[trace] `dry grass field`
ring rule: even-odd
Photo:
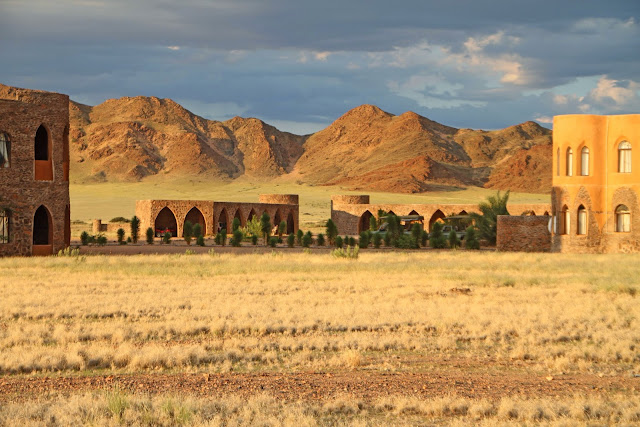
[[[428,422],[558,422],[593,420],[604,422],[639,422],[640,327],[638,255],[587,255],[472,253],[464,251],[435,251],[380,253],[362,251],[358,260],[337,259],[326,253],[219,254],[214,251],[203,255],[99,256],[0,259],[0,353],[0,423],[11,424],[16,420],[42,420],[54,415],[63,424],[74,419],[86,423],[179,423],[173,417],[192,424],[289,424],[294,418],[303,424],[344,422],[371,424]],[[361,395],[349,388],[326,391],[321,398],[296,401],[251,392],[246,404],[229,395],[232,390],[210,395],[200,388],[172,397],[151,389],[149,394],[96,386],[50,395],[39,400],[27,393],[10,392],[13,382],[82,378],[119,376],[135,383],[137,376],[210,374],[217,378],[265,380],[274,376],[299,375],[302,390],[308,375],[319,374],[356,378],[402,380],[414,385],[424,382],[423,388],[385,390]],[[119,415],[109,409],[115,394],[125,401]],[[10,403],[25,398],[31,404]],[[438,387],[426,388],[432,379]]]

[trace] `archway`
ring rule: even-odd
[[[203,236],[207,235],[206,225],[204,217],[200,210],[196,207],[193,207],[187,214],[185,218],[185,222],[190,221],[193,225],[198,224],[201,226],[202,234]]]
[[[252,208],[247,218],[247,222],[251,222],[256,215],[256,214],[255,210]]]
[[[279,225],[282,220],[281,216],[280,211],[281,210],[277,209],[274,215],[273,220],[273,225],[275,230],[277,235],[279,232]]]
[[[543,215],[544,216],[549,216],[549,212],[547,211],[545,211]]]
[[[64,241],[65,247],[69,247],[70,246],[71,238],[71,230],[70,211],[70,207],[68,204],[65,209],[64,230]]]
[[[223,208],[220,213],[218,217],[218,223],[216,233],[220,232],[223,229],[228,230],[227,224],[228,222],[228,217],[226,208]]]
[[[33,222],[33,242],[32,253],[35,255],[48,255],[52,253],[53,229],[53,225],[51,215],[49,211],[45,206],[41,205],[35,212]]]
[[[413,210],[407,215],[411,216],[414,215],[418,216],[420,215],[417,211]]]
[[[464,215],[468,215],[467,211],[466,210],[462,210],[457,214],[461,216]]]
[[[177,222],[176,218],[174,214],[168,207],[164,207],[159,213],[156,217],[155,222],[155,231],[156,237],[161,237],[165,232],[170,232],[173,237],[177,237]]]
[[[292,211],[290,211],[287,217],[287,234],[291,234],[295,232],[295,229],[294,216]]]
[[[434,223],[437,221],[444,222],[442,221],[446,216],[442,211],[438,209],[431,217],[429,221],[429,232],[431,232]]]
[[[361,233],[370,229],[370,220],[373,216],[373,214],[368,210],[361,215],[361,216],[359,220],[358,227],[358,233]]]
[[[239,209],[240,208],[236,209],[234,216],[234,221],[236,218],[240,221],[240,225],[243,227],[246,226],[246,222],[242,216],[241,210]]]

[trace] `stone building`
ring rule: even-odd
[[[340,234],[347,234],[354,235],[369,229],[370,217],[377,217],[378,209],[401,216],[410,215],[422,215],[425,219],[425,230],[430,231],[435,222],[451,215],[463,215],[473,212],[479,212],[477,204],[371,204],[369,195],[337,195],[331,197],[331,217],[337,227]],[[516,204],[508,203],[508,209],[512,215],[549,215],[551,211],[551,204]]]
[[[69,100],[68,95],[16,88],[0,85],[0,256],[13,255],[49,255],[70,245],[69,162]]]
[[[274,227],[282,221],[287,223],[286,234],[297,232],[299,225],[299,195],[270,194],[268,195],[259,195],[259,203],[230,202],[183,200],[141,200],[136,202],[136,216],[141,220],[141,229],[143,233],[149,226],[158,232],[169,230],[173,236],[182,236],[184,224],[188,219],[192,224],[200,224],[204,235],[214,235],[223,228],[229,231],[234,218],[239,218],[242,227],[255,216],[260,217],[265,211],[269,216]]]
[[[640,250],[640,207],[639,203],[640,179],[640,114],[611,116],[585,115],[564,115],[554,117],[553,130],[553,172],[552,207],[554,220],[552,228],[552,252],[635,252]]]

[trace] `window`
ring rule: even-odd
[[[615,211],[615,232],[630,232],[631,213],[626,205],[619,205]]]
[[[587,233],[587,212],[584,206],[580,205],[578,209],[578,221],[577,234],[580,235],[586,235]]]
[[[572,176],[573,162],[573,156],[572,149],[568,147],[566,154],[566,176]]]
[[[10,221],[9,223],[10,216],[10,212],[3,208],[0,212],[0,244],[9,243],[9,237],[10,239],[9,231]]]
[[[624,141],[619,144],[618,149],[618,173],[631,173],[631,145],[628,141]]]
[[[0,132],[0,168],[8,168],[10,165],[10,142],[8,136],[4,133]]]
[[[587,147],[583,147],[581,151],[581,175],[584,176],[588,176],[589,174],[589,148]]]
[[[560,214],[561,227],[560,234],[569,234],[570,230],[570,212],[567,206],[565,205],[562,209],[561,216]]]

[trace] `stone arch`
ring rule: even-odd
[[[408,214],[409,216],[414,215],[421,215],[415,210],[413,210]]]
[[[623,187],[616,189],[613,195],[610,215],[610,220],[613,226],[609,230],[615,233],[616,227],[616,210],[619,205],[623,205],[627,207],[629,214],[630,227],[629,231],[635,236],[640,235],[640,215],[637,214],[640,210],[640,206],[636,192],[632,189],[627,187]]]
[[[577,210],[577,221],[576,234],[581,235],[586,235],[588,227],[588,217],[587,210],[583,204],[580,204]]]
[[[34,213],[33,224],[33,246],[52,245],[53,239],[53,223],[50,211],[43,205],[40,205]]]
[[[365,232],[363,231],[369,230],[370,226],[370,220],[373,216],[373,214],[368,210],[366,210],[360,217],[358,224],[358,233]]]
[[[549,216],[549,212],[548,211],[544,211],[543,216]]]
[[[281,215],[279,207],[275,212],[273,218],[273,225],[275,230],[278,231],[279,231],[279,225],[282,220],[282,216]]]
[[[560,224],[559,233],[560,234],[566,235],[570,233],[570,211],[567,205],[565,204],[562,208],[560,212],[559,219]]]
[[[434,212],[429,221],[429,232],[431,232],[433,225],[436,221],[441,221],[447,216],[439,209]]]
[[[396,215],[394,211],[393,210],[389,210],[387,213],[387,215]]]
[[[468,215],[468,212],[467,211],[463,209],[464,210],[462,210],[457,214],[460,215]]]
[[[236,218],[240,221],[240,225],[243,227],[246,226],[247,221],[243,218],[240,208],[237,208],[234,214],[234,217],[232,218],[236,219]],[[227,231],[229,231],[229,229],[230,223],[228,227],[227,226]]]
[[[185,222],[190,221],[193,225],[200,224],[202,231],[202,236],[207,235],[206,223],[204,217],[202,213],[198,208],[194,206],[187,214],[185,218]]]
[[[293,211],[289,211],[286,222],[287,222],[287,228],[286,230],[287,234],[291,234],[295,232],[295,221],[293,213]]]
[[[228,230],[228,215],[226,207],[224,208],[223,208],[218,216],[218,221],[217,226],[216,233],[220,232],[223,229]]]
[[[173,211],[168,207],[164,207],[157,215],[154,221],[154,230],[157,237],[159,237],[167,231],[169,231],[173,237],[177,237],[177,222],[176,217]]]
[[[35,180],[46,180],[50,181],[53,180],[52,155],[51,150],[51,138],[50,133],[43,123],[37,129],[34,139],[34,174]]]
[[[249,222],[256,216],[256,212],[255,209],[252,208],[249,213],[247,217],[247,222]]]
[[[70,205],[65,206],[64,228],[64,243],[65,247],[69,247],[71,242],[71,230],[70,209]]]

